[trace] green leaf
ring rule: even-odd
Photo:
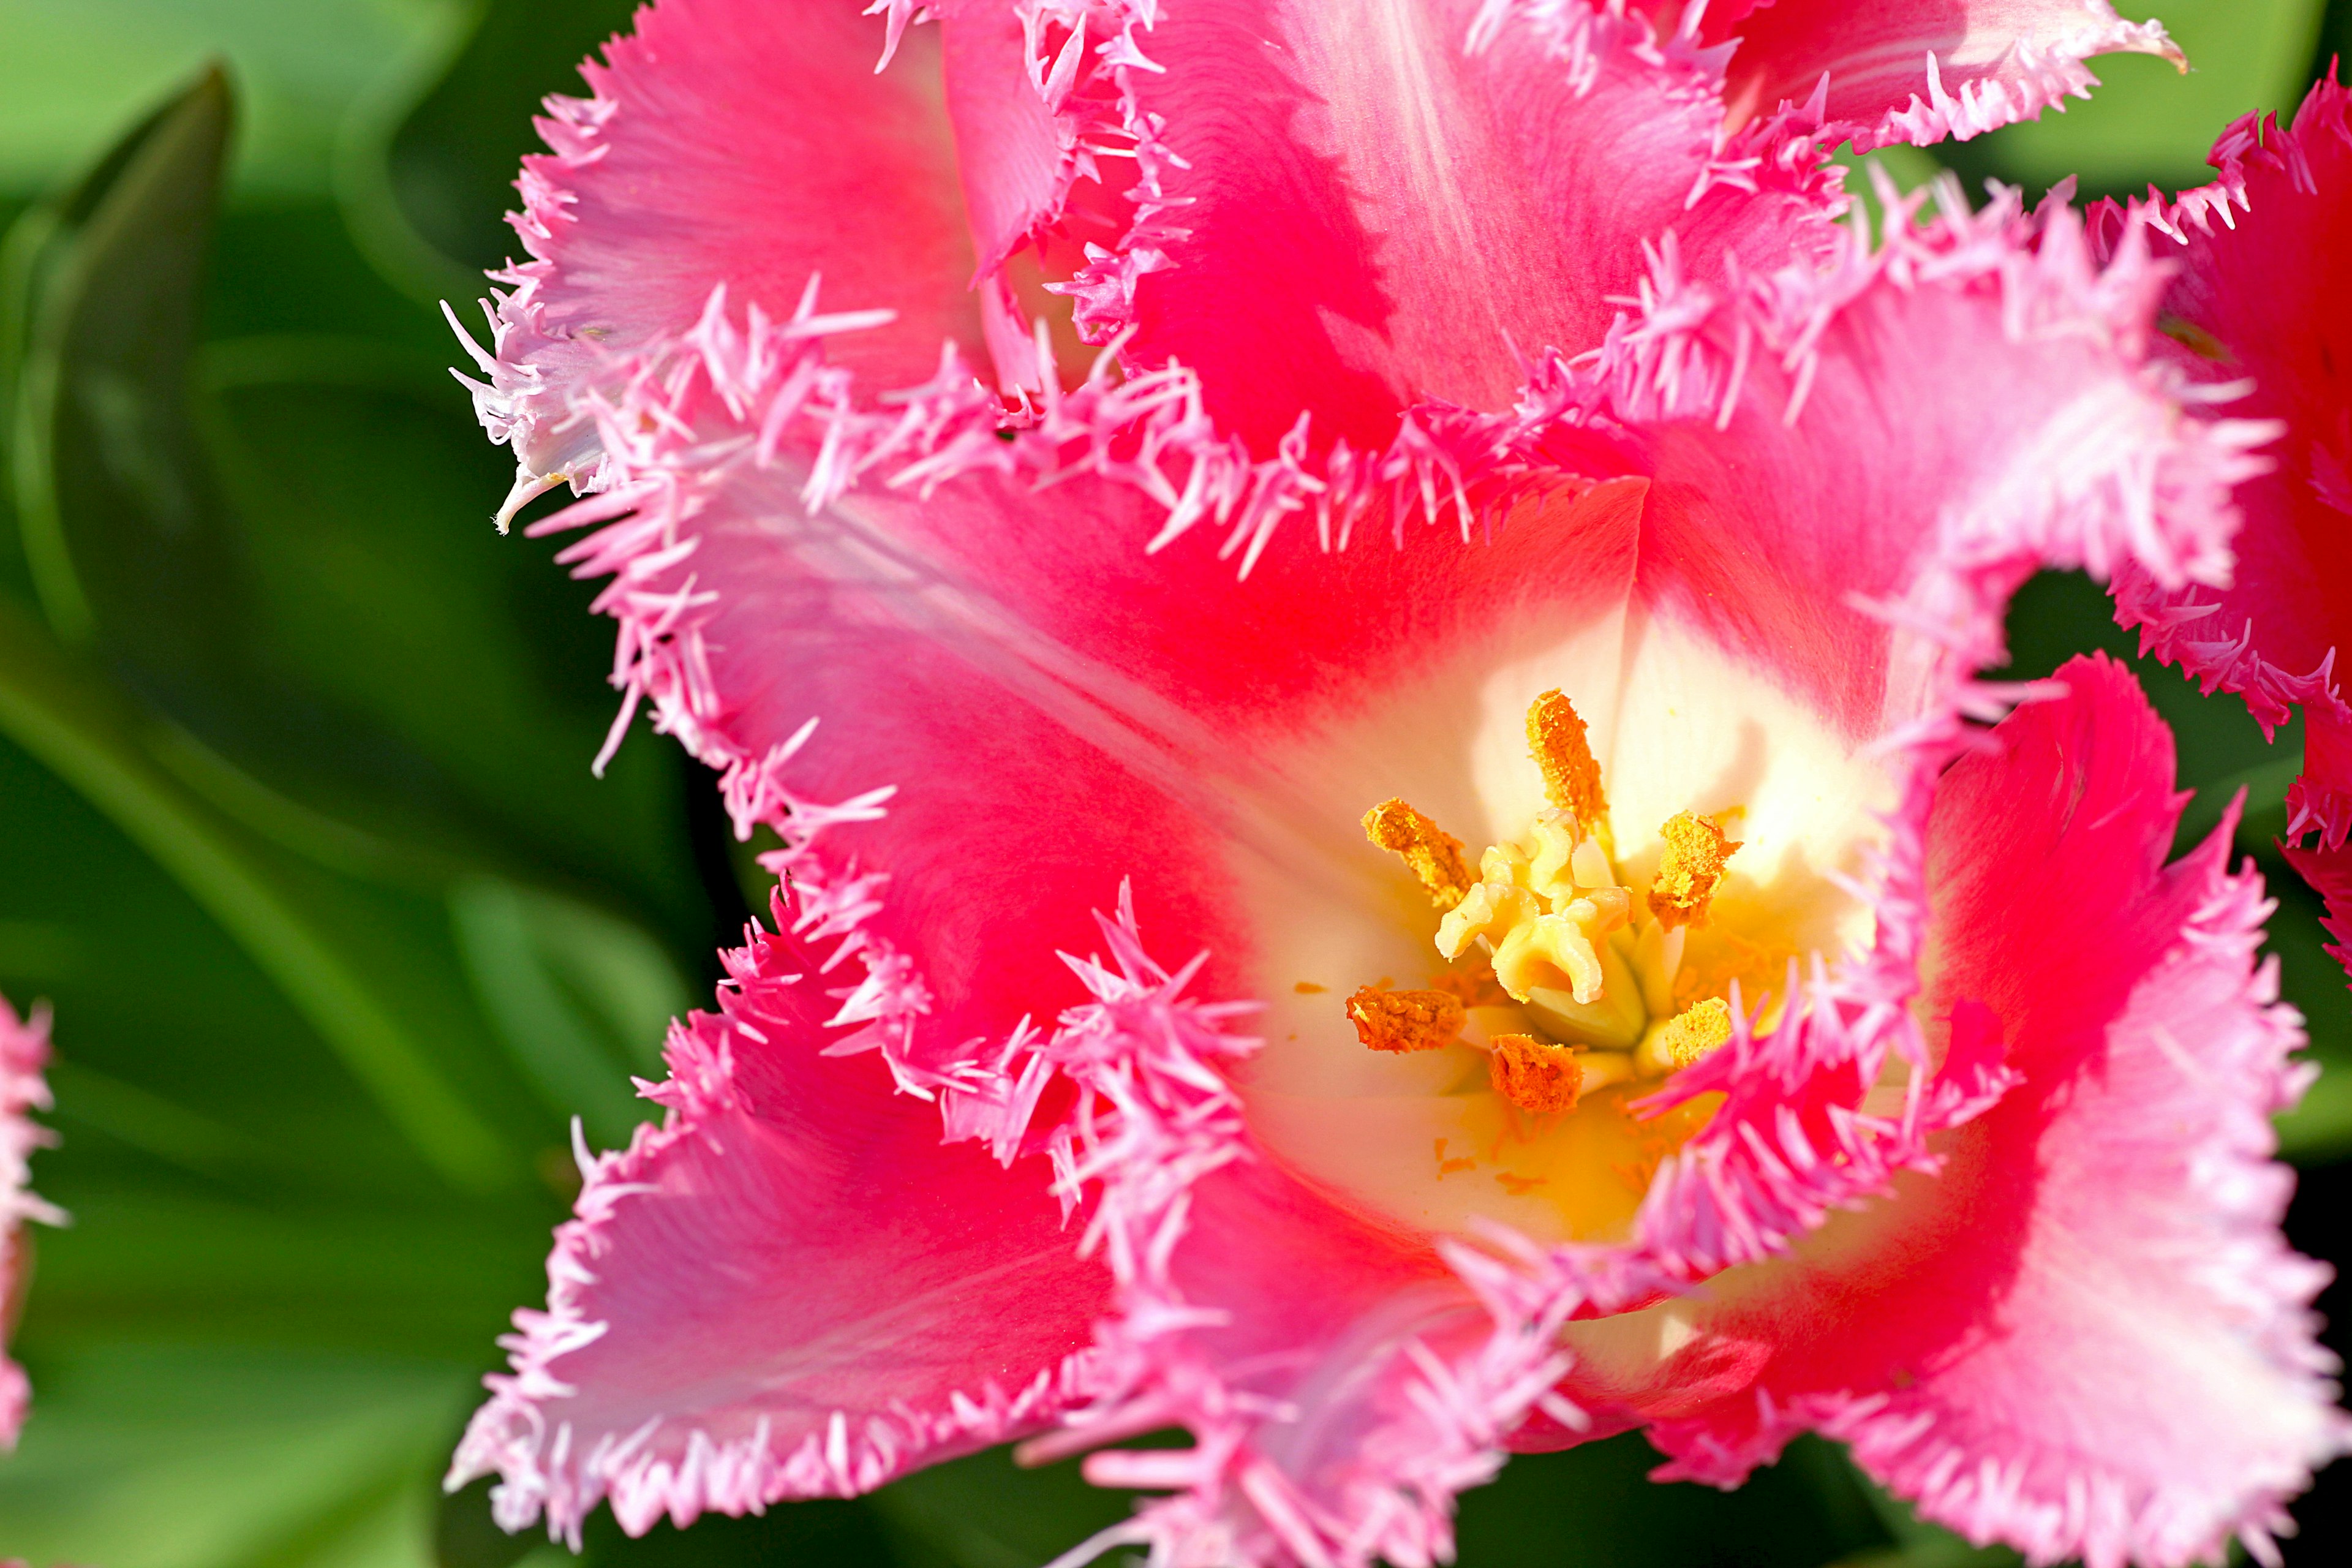
[[[142,721],[115,693],[80,669],[16,612],[0,604],[0,732],[5,732],[83,794],[179,881],[253,955],[422,1152],[449,1179],[468,1186],[495,1185],[507,1179],[510,1158],[412,1032],[403,1005],[379,979],[396,926],[379,918],[362,923],[357,894],[268,851],[160,767],[142,742]]]
[[[446,374],[417,385],[419,365],[404,353],[311,335],[283,334],[211,344],[203,362],[218,396],[214,448],[255,568],[255,623],[264,689],[303,691],[311,710],[337,715],[341,741],[278,739],[241,707],[235,761],[317,816],[437,857],[416,871],[438,887],[475,870],[593,894],[656,929],[680,956],[698,963],[710,941],[710,916],[684,837],[686,812],[677,755],[667,744],[627,745],[601,782],[588,769],[617,700],[601,677],[610,665],[610,628],[586,610],[592,589],[566,578],[540,543],[498,537],[487,516],[508,475]]]
[[[2279,907],[2267,926],[2266,952],[2279,960],[2282,995],[2303,1014],[2310,1044],[2305,1058],[2320,1068],[2320,1075],[2296,1108],[2277,1121],[2283,1156],[2307,1165],[2352,1157],[2352,993],[2347,993],[2345,968],[2326,949],[2326,936],[2320,923],[2323,902],[2283,860],[2273,857],[2263,865],[2269,889]]]
[[[1809,1568],[1892,1543],[1856,1473],[1835,1447],[1815,1437],[1801,1437],[1772,1466],[1756,1472],[1738,1491],[1727,1493],[1688,1483],[1660,1484],[1647,1479],[1663,1458],[1640,1435],[1631,1433],[1560,1452],[1514,1458],[1496,1483],[1464,1493],[1457,1530],[1461,1563],[1485,1568]]]
[[[1093,1487],[1086,1482],[1075,1459],[1034,1469],[1015,1465],[1010,1448],[998,1448],[912,1473],[873,1495],[870,1505],[890,1531],[903,1560],[946,1568],[1035,1568],[1132,1513],[1133,1494]]]
[[[253,580],[191,411],[189,373],[230,114],[226,79],[215,68],[131,132],[73,193],[23,217],[11,239],[8,334],[23,350],[13,372],[10,468],[26,559],[52,629],[189,725],[296,770],[322,750],[373,751],[372,773],[401,782],[382,753],[328,712],[255,677]],[[173,758],[191,786],[237,785],[215,803],[250,820],[276,815],[270,792],[191,735]],[[417,815],[399,801],[360,816],[398,823]],[[280,743],[289,730],[313,739],[309,747]]]
[[[1948,1530],[1919,1520],[1906,1504],[1891,1495],[1849,1460],[1847,1466],[1854,1485],[1894,1541],[1894,1544],[1864,1551],[1839,1560],[1833,1568],[2018,1568],[2021,1559],[2015,1552],[2001,1546],[1976,1547]]]
[[[543,151],[530,126],[547,92],[583,92],[576,67],[612,35],[630,30],[636,0],[488,0],[478,24],[447,72],[390,137],[381,151],[383,184],[377,186],[356,178],[345,184],[348,204],[356,208],[355,228],[381,237],[396,221],[414,232],[413,245],[444,259],[437,266],[454,269],[496,268],[517,247],[500,215],[516,205],[512,185],[523,153]],[[387,245],[379,254],[397,256]]]
[[[355,108],[364,110],[424,70],[434,70],[472,18],[472,0],[0,0],[0,30],[10,68],[10,91],[0,99],[0,190],[39,190],[81,162],[88,148],[212,58],[225,56],[253,110],[251,132],[236,159],[236,184],[257,198],[272,201],[328,189],[334,153]]]
[[[80,188],[54,208],[28,213],[10,250],[17,291],[9,339],[21,344],[9,438],[13,488],[25,551],[44,610],[59,636],[74,647],[92,645],[103,616],[115,649],[154,679],[175,679],[182,670],[223,671],[234,658],[239,594],[185,405],[196,299],[206,256],[232,116],[227,82],[216,67],[132,132]]]
[[[685,1010],[686,989],[661,949],[640,931],[587,906],[485,877],[457,884],[449,896],[452,921],[479,1001],[527,1078],[558,1115],[579,1114],[596,1147],[625,1145],[632,1128],[652,1111],[629,1088],[628,1072],[658,1073],[658,1047],[669,1017]]]
[[[100,1170],[137,1179],[184,1181],[191,1172],[240,1181],[269,1173],[305,1189],[381,1194],[439,1189],[410,1147],[273,983],[179,884],[80,795],[12,742],[0,738],[0,914],[43,937],[29,953],[0,944],[0,990],[20,1005],[52,1001],[58,1015],[61,1071],[98,1075],[96,1100],[68,1093],[54,1116],[68,1142],[41,1157],[42,1181],[85,1181]],[[152,1117],[114,1118],[116,1084],[169,1105],[160,1144],[142,1130]],[[206,1157],[222,1141],[189,1131],[191,1124],[234,1133],[241,1154],[229,1164]]]
[[[421,351],[364,338],[284,332],[208,345],[199,359],[207,395],[191,401],[191,346],[228,115],[226,82],[215,70],[137,128],[76,190],[20,219],[10,247],[14,332],[23,344],[11,456],[26,552],[53,626],[177,720],[148,749],[191,792],[271,843],[343,874],[435,893],[484,869],[521,884],[553,879],[627,889],[625,899],[658,909],[667,936],[698,949],[709,924],[689,857],[679,853],[676,763],[666,752],[635,755],[600,789],[585,773],[614,700],[592,678],[605,634],[583,610],[583,591],[476,521],[503,485],[502,465],[469,419],[464,398]]]
[[[2185,74],[2162,59],[2137,55],[2106,55],[2093,63],[2100,81],[2088,100],[2070,100],[2034,121],[2005,128],[1971,142],[1951,144],[1938,151],[1975,178],[1990,177],[2025,185],[2031,197],[2069,174],[2078,176],[2084,195],[2142,194],[2151,182],[2170,193],[2209,182],[2208,150],[2228,123],[2251,110],[2292,110],[2305,89],[2324,5],[2320,0],[2163,0],[2117,6],[2127,16],[2158,16],[2189,61]]]
[[[243,1195],[181,1179],[166,1186],[129,1179],[129,1171],[95,1169],[85,1156],[44,1155],[41,1185],[74,1214],[70,1229],[39,1235],[37,1279],[27,1304],[20,1347],[34,1363],[95,1352],[128,1341],[395,1354],[475,1367],[496,1357],[493,1341],[514,1307],[544,1297],[543,1260],[553,1205],[546,1193],[530,1205],[464,1198],[430,1188],[376,1199],[275,1181]]]
[[[1867,216],[1874,246],[1885,233],[1885,207],[1880,199],[1879,179],[1889,181],[1898,194],[1907,194],[1933,181],[1946,170],[1933,152],[1904,143],[1898,143],[1859,155],[1848,145],[1832,153],[1831,160],[1847,169],[1844,189]],[[1930,203],[1925,212],[1931,215],[1935,209]]]
[[[2200,841],[2220,826],[2223,814],[2242,789],[2244,797],[2235,839],[2252,852],[2260,853],[2286,831],[2286,794],[2303,771],[2304,754],[2300,744],[2280,743],[2274,756],[2200,786],[2195,799],[2183,812],[2177,838],[2183,846]]]
[[[46,1075],[51,1092],[68,1107],[70,1117],[163,1162],[199,1174],[215,1176],[249,1169],[268,1169],[277,1163],[270,1145],[133,1083],[103,1073],[68,1058],[51,1062]]]
[[[16,1454],[0,1468],[0,1513],[8,1552],[39,1563],[102,1563],[112,1568],[356,1568],[362,1564],[424,1568],[430,1563],[431,1480],[472,1390],[463,1364],[267,1350],[241,1351],[114,1344],[37,1366],[40,1402]]]

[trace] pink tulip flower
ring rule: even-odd
[[[31,1120],[30,1111],[47,1109],[51,1100],[41,1072],[48,1058],[48,1018],[44,1009],[21,1021],[5,998],[0,998],[0,1450],[13,1448],[26,1412],[30,1392],[23,1370],[5,1355],[5,1340],[17,1314],[28,1279],[22,1227],[28,1221],[60,1224],[64,1216],[28,1190],[31,1152],[54,1141],[46,1129]]]
[[[2287,130],[2256,113],[2231,124],[2212,149],[2218,180],[2168,203],[2154,197],[2131,211],[2173,243],[2158,247],[2181,268],[2161,307],[2173,360],[2196,380],[2244,392],[2231,411],[2280,420],[2286,433],[2274,449],[2276,467],[2245,484],[2238,500],[2245,519],[2229,587],[2171,590],[2130,572],[2117,581],[2120,619],[2141,629],[2144,646],[2217,689],[2240,693],[2268,731],[2300,709],[2305,723],[2305,767],[2287,796],[2286,858],[2327,900],[2330,930],[2346,944],[2352,935],[2352,716],[2334,671],[2337,649],[2352,645],[2352,332],[2339,309],[2352,236],[2352,93],[2327,79],[2314,86]],[[2120,233],[2125,212],[2110,205],[2094,221]],[[2352,950],[2331,950],[2352,966]]]
[[[1773,82],[1833,74],[1805,103],[1728,102],[1729,61],[1694,6],[1663,37],[1642,16],[1586,6],[944,6],[937,26],[859,24],[845,6],[668,0],[589,70],[593,98],[552,100],[477,401],[521,468],[505,512],[566,480],[583,497],[531,531],[593,529],[562,557],[605,585],[624,703],[719,769],[738,830],[773,829],[781,884],[710,1012],[672,1030],[661,1124],[583,1165],[583,1190],[449,1478],[495,1473],[498,1517],[572,1536],[600,1500],[628,1528],[866,1489],[1005,1439],[1156,1497],[1073,1559],[1135,1542],[1161,1564],[1424,1565],[1450,1557],[1452,1499],[1521,1451],[1643,1426],[1678,1474],[1729,1486],[1804,1429],[1827,1431],[1927,1515],[2049,1560],[2168,1564],[2270,1539],[2288,1498],[2347,1439],[2307,1309],[2322,1274],[2284,1248],[2267,1117],[2298,1092],[2297,1022],[2255,955],[2264,901],[2218,837],[2173,866],[2170,742],[2119,669],[2084,661],[2029,692],[1985,686],[2012,588],[2042,564],[2140,570],[2168,592],[2226,579],[2233,488],[2271,426],[2186,415],[2187,382],[2149,351],[2162,274],[2131,234],[2102,268],[2072,213],[1901,202],[1877,246],[1844,227],[1821,125],[1887,125],[1937,80],[1887,68],[1845,99],[1832,30],[1781,27]],[[1967,54],[1969,114],[2029,110],[2079,68],[2028,34]],[[1972,18],[2105,17],[2105,7],[2000,5]],[[1188,1447],[1119,1447],[1173,1426]]]

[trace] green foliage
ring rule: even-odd
[[[609,1147],[643,1115],[625,1076],[653,1074],[665,1020],[707,991],[714,943],[739,930],[744,905],[708,788],[667,742],[631,742],[601,783],[585,770],[611,717],[607,635],[544,547],[489,531],[507,471],[442,369],[453,356],[433,301],[468,299],[513,243],[499,224],[535,103],[631,11],[629,0],[0,0],[12,87],[0,113],[0,991],[57,1005],[58,1149],[40,1156],[39,1184],[77,1223],[37,1237],[38,1278],[15,1340],[39,1393],[20,1453],[0,1464],[0,1554],[125,1568],[552,1568],[565,1553],[494,1529],[480,1484],[442,1500],[435,1484],[510,1309],[541,1295],[547,1236],[573,1187],[568,1119]],[[1999,1559],[1917,1523],[1811,1439],[1737,1495],[1646,1481],[1655,1456],[1635,1436],[1525,1460],[1464,1501],[1465,1563],[1990,1565]],[[804,1504],[628,1541],[601,1514],[584,1542],[593,1564],[830,1563],[981,1568],[1034,1565],[1125,1513],[1129,1500],[1085,1486],[1073,1464],[1024,1471],[999,1451],[924,1471],[864,1501]],[[2236,111],[2290,100],[2317,23],[2310,4],[2168,5],[2201,75],[2122,61],[2110,96],[1948,154],[1950,166],[2037,184],[2062,165],[2178,183]],[[2328,1074],[2284,1133],[2305,1159],[2352,1153],[2352,1039],[2339,970],[2318,949],[2313,909],[2271,847],[2298,738],[2266,748],[2240,709],[2141,670],[2181,742],[2189,836],[2211,830],[2228,791],[2248,788],[2239,847],[2260,858],[2284,904],[2272,939]],[[2088,646],[2130,654],[2089,584],[2053,577],[2030,586],[2011,625],[2021,675]],[[1906,188],[1938,170],[1925,153],[1874,156]]]
[[[2160,18],[2188,59],[2185,71],[2157,57],[2116,54],[2092,63],[2100,83],[2088,100],[2070,99],[2040,117],[1962,142],[1947,142],[1931,150],[1899,147],[1840,160],[1856,165],[1880,164],[1901,190],[1913,190],[1946,168],[1957,174],[1970,199],[1980,201],[1988,179],[2021,187],[2031,203],[2070,175],[2076,181],[2077,200],[2145,195],[2152,184],[2168,195],[2210,182],[2209,150],[2228,123],[2256,109],[2289,118],[2313,78],[2352,34],[2352,5],[2323,0],[2126,0],[2116,8],[2127,18]],[[1857,177],[1849,185],[1874,208],[1866,182]]]
[[[2072,174],[2085,195],[2140,195],[2151,182],[2169,192],[2210,179],[2206,153],[2224,124],[2251,110],[2292,111],[2308,83],[2310,63],[2325,5],[2317,0],[2164,0],[2157,5],[2119,5],[2126,16],[2160,17],[2189,60],[2185,74],[2165,60],[2141,56],[2113,56],[2094,67],[2103,84],[2089,100],[2070,100],[2063,111],[1990,133],[1977,145],[2002,177],[2038,192]]]

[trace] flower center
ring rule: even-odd
[[[1401,798],[1376,805],[1362,819],[1369,838],[1404,860],[1440,913],[1433,948],[1449,964],[1425,991],[1360,987],[1346,1005],[1364,1046],[1400,1054],[1465,1044],[1487,1054],[1490,1088],[1519,1110],[1539,1117],[1573,1111],[1587,1095],[1612,1086],[1663,1077],[1724,1044],[1733,1032],[1728,1003],[1718,994],[1690,1001],[1678,988],[1691,930],[1708,924],[1709,907],[1738,845],[1714,819],[1682,811],[1660,827],[1664,854],[1645,896],[1637,900],[1610,854],[1602,777],[1570,700],[1557,689],[1541,695],[1528,711],[1528,739],[1551,805],[1532,820],[1523,839],[1486,847],[1472,881],[1460,842]]]
[[[1373,708],[1314,734],[1283,763],[1298,810],[1273,855],[1241,849],[1231,861],[1251,924],[1265,1047],[1236,1079],[1255,1131],[1286,1168],[1343,1199],[1426,1231],[1462,1233],[1497,1221],[1539,1239],[1615,1239],[1628,1233],[1659,1165],[1707,1124],[1719,1100],[1711,1093],[1664,1110],[1659,1093],[1675,1072],[1723,1047],[1741,1015],[1768,1031],[1786,1008],[1794,961],[1866,951],[1874,914],[1855,891],[1894,795],[1862,741],[1869,721],[1832,721],[1706,642],[1643,615],[1548,642],[1489,647],[1433,668]]]

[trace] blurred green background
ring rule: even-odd
[[[715,948],[747,919],[746,887],[707,778],[666,741],[633,740],[601,783],[586,770],[612,713],[608,634],[543,543],[494,535],[487,520],[510,473],[444,369],[456,356],[435,302],[469,300],[512,243],[500,222],[532,108],[631,8],[607,0],[0,0],[0,992],[57,1007],[57,1148],[37,1160],[37,1184],[76,1223],[37,1237],[37,1274],[15,1344],[37,1389],[21,1450],[0,1463],[0,1554],[123,1568],[484,1568],[563,1554],[491,1528],[480,1486],[444,1501],[435,1483],[512,1307],[541,1299],[547,1237],[578,1180],[564,1143],[574,1110],[600,1147],[622,1141],[638,1112],[625,1075],[655,1071],[664,1020],[709,994]],[[1462,1556],[1471,1567],[2005,1563],[1913,1522],[1814,1440],[1736,1495],[1643,1480],[1654,1457],[1634,1436],[1514,1465],[1464,1503]],[[2087,195],[2198,183],[2211,138],[2247,108],[2289,108],[2352,24],[2352,5],[2205,1],[2161,7],[2198,69],[2120,58],[2096,100],[1936,155],[1965,176],[2041,186],[2080,170]],[[1062,1468],[1028,1474],[989,1455],[921,1474],[862,1502],[804,1504],[626,1542],[600,1514],[586,1551],[595,1563],[841,1563],[1032,1568],[1126,1509]],[[2305,895],[2271,848],[2297,741],[2268,750],[2235,703],[2205,701],[2160,669],[2142,674],[2179,735],[2198,826],[2242,784],[2252,793],[2240,846],[2261,859],[2281,900],[2273,943],[2328,1073],[2283,1133],[2307,1173],[2294,1227],[2304,1247],[2341,1258],[2352,1141],[2352,1011]],[[2082,647],[2129,651],[2090,584],[2054,576],[2031,584],[2011,620],[2018,674],[2043,672]],[[2298,1561],[2347,1561],[2333,1479],[2307,1505]],[[1939,166],[1908,151],[1878,159],[1906,185]]]

